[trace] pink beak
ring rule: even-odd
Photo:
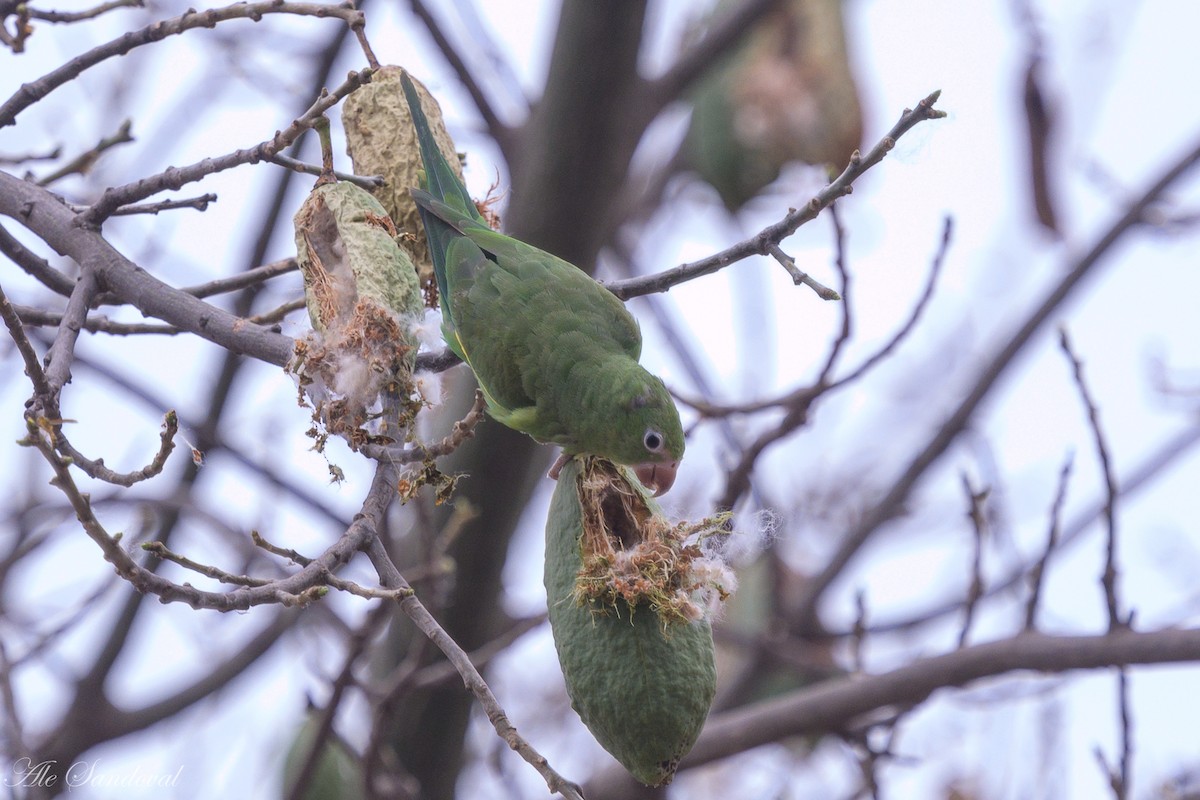
[[[675,461],[670,463],[656,462],[648,462],[634,466],[634,472],[640,482],[657,497],[667,492],[673,486],[679,462]]]

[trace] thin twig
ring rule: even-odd
[[[35,396],[48,397],[52,395],[52,390],[41,364],[35,351],[25,332],[18,314],[9,301],[2,287],[0,287],[0,316],[3,320],[25,364],[25,373],[33,384]]]
[[[1106,524],[1106,552],[1105,565],[1101,580],[1108,611],[1110,630],[1128,624],[1121,616],[1117,594],[1118,573],[1116,555],[1117,540],[1116,509],[1119,493],[1106,441],[1099,419],[1099,412],[1084,378],[1082,363],[1072,348],[1065,326],[1059,328],[1059,344],[1071,365],[1074,380],[1087,413],[1087,417],[1102,470],[1106,498],[1103,511]]]
[[[212,174],[239,166],[272,159],[275,155],[296,141],[315,121],[347,95],[370,80],[371,71],[367,69],[361,72],[350,72],[346,80],[332,91],[323,91],[316,101],[284,130],[278,132],[271,138],[251,147],[213,158],[207,158],[183,168],[169,168],[163,172],[125,185],[106,189],[98,201],[80,216],[80,225],[97,226],[121,207],[169,189],[177,190],[183,186]]]
[[[1074,458],[1073,452],[1068,454],[1060,471],[1057,490],[1049,514],[1046,543],[1041,556],[1029,572],[1030,593],[1026,606],[1024,629],[1029,632],[1035,629],[1037,609],[1042,591],[1046,569],[1051,555],[1058,543],[1061,530],[1061,516],[1065,501]]]
[[[126,216],[144,214],[155,215],[166,210],[191,209],[203,212],[207,210],[209,204],[217,201],[218,197],[215,193],[207,193],[196,197],[162,201],[145,204],[134,204],[122,206],[112,212],[112,216]]]
[[[932,296],[949,240],[950,222],[948,217],[943,230],[942,242],[933,260],[925,288],[908,319],[881,350],[843,378],[833,381],[829,378],[843,346],[850,336],[851,321],[848,301],[842,303],[843,314],[841,331],[832,346],[816,383],[795,389],[781,398],[735,406],[709,406],[701,411],[712,416],[781,407],[786,413],[776,426],[762,433],[743,451],[739,460],[727,473],[724,490],[716,502],[718,508],[733,508],[750,486],[750,477],[759,456],[769,447],[787,437],[807,422],[810,408],[818,399],[856,379],[882,358],[881,353],[891,352],[913,330]],[[842,282],[842,290],[849,297],[849,274],[844,262],[844,234],[835,221],[835,231],[838,237],[838,267]]]
[[[816,386],[830,386],[830,378],[838,362],[844,347],[851,339],[853,328],[853,314],[850,306],[852,279],[848,263],[846,243],[847,234],[842,222],[837,202],[829,206],[829,217],[833,233],[834,255],[833,263],[839,279],[840,289],[839,296],[840,300],[841,322],[839,331],[830,347],[816,381]]]
[[[1120,792],[1117,800],[1125,800],[1128,794],[1131,783],[1132,744],[1133,740],[1128,670],[1120,667],[1118,678],[1118,690],[1121,738],[1121,753],[1119,763],[1119,778]]]
[[[139,335],[143,334],[174,335],[184,332],[173,325],[158,323],[126,323],[114,322],[104,315],[94,314],[86,317],[81,329],[94,333],[104,333],[112,335]],[[15,308],[23,324],[30,327],[41,326],[60,326],[64,314],[27,306],[17,305]]]
[[[321,175],[324,168],[320,165],[310,164],[280,153],[277,153],[266,160],[278,165],[302,174]],[[385,185],[385,179],[381,176],[363,176],[334,170],[333,175],[340,181],[345,181],[369,190],[379,188]]]
[[[488,131],[510,163],[514,160],[510,151],[511,139],[508,128],[499,118],[490,100],[473,74],[460,53],[450,41],[431,9],[421,0],[410,0],[410,6],[414,14],[421,20],[440,51],[455,73],[459,81],[467,91],[486,126]]]
[[[930,267],[923,289],[908,318],[880,349],[866,359],[856,368],[831,383],[831,388],[840,387],[857,380],[876,365],[884,361],[910,334],[916,327],[932,298],[953,238],[954,222],[952,217],[948,215],[943,220],[942,234],[935,252],[930,262]]]
[[[415,595],[411,594],[399,602],[400,608],[414,623],[445,655],[458,671],[467,687],[477,700],[500,737],[542,776],[551,792],[561,794],[569,800],[583,800],[582,792],[577,785],[565,778],[552,768],[547,760],[522,737],[511,723],[497,699],[466,653],[446,632]],[[370,541],[366,551],[384,586],[393,589],[410,589],[407,582],[390,558],[381,540],[376,536]]]
[[[90,68],[108,59],[124,55],[136,48],[194,29],[212,28],[218,23],[233,19],[261,20],[263,16],[271,14],[297,15],[340,19],[350,27],[363,24],[363,12],[349,6],[343,5],[266,0],[254,3],[237,3],[224,7],[199,11],[190,9],[180,16],[156,22],[139,30],[126,33],[71,60],[38,79],[25,83],[6,101],[0,107],[0,128],[14,124],[17,115],[56,89],[68,83]]]
[[[806,285],[813,289],[820,298],[829,301],[838,301],[842,299],[841,295],[836,291],[822,284],[798,268],[794,259],[787,255],[778,244],[770,243],[767,247],[768,253],[780,263],[792,278],[795,285]]]
[[[802,586],[796,607],[800,618],[807,618],[811,627],[816,627],[816,609],[823,594],[880,526],[895,516],[919,480],[933,464],[937,462],[971,420],[975,412],[1027,345],[1085,277],[1091,274],[1124,235],[1142,223],[1146,211],[1176,182],[1200,162],[1200,142],[1181,158],[1170,164],[1136,201],[1129,205],[1086,252],[1073,262],[1060,280],[1005,340],[991,358],[985,360],[974,383],[956,408],[920,452],[915,455],[890,488],[878,501],[861,514],[857,523],[847,533],[826,565]]]
[[[305,308],[306,303],[305,298],[301,297],[281,304],[275,308],[262,313],[247,318],[247,321],[260,325],[268,325],[279,322],[291,312]]]
[[[69,23],[92,19],[112,10],[120,8],[141,8],[145,6],[144,0],[110,0],[92,8],[77,12],[43,11],[31,8],[28,12],[30,18],[53,23]]]
[[[1155,485],[1154,481],[1193,453],[1200,444],[1200,425],[1191,423],[1162,441],[1120,481],[1122,501],[1128,501],[1141,491]],[[919,627],[934,623],[949,615],[959,614],[962,602],[956,598],[902,619],[873,624],[867,632],[874,635],[911,631]],[[1055,546],[1056,551],[1061,552],[1069,545],[1081,542],[1104,512],[1104,501],[1098,501],[1074,516],[1064,525]],[[1037,559],[1023,561],[1009,569],[1005,575],[989,582],[985,597],[991,597],[1014,590],[1017,585],[1027,580],[1037,565]],[[847,629],[837,630],[822,631],[824,636],[835,639],[851,635]]]
[[[17,155],[13,154],[0,154],[0,165],[7,166],[11,166],[18,165],[33,161],[54,161],[61,157],[63,148],[59,145],[41,153],[32,152],[30,153]]]
[[[85,175],[92,168],[103,152],[117,145],[134,141],[131,131],[132,120],[126,119],[120,125],[115,133],[102,139],[91,149],[77,156],[47,175],[37,180],[36,183],[41,186],[47,186],[64,177],[74,174]]]
[[[968,475],[964,472],[961,476],[962,485],[968,501],[968,510],[967,515],[972,524],[973,537],[971,579],[964,605],[964,617],[958,640],[958,648],[965,647],[970,632],[978,602],[984,591],[982,565],[986,525],[986,516],[984,505],[990,492],[988,489],[976,490],[973,486]]]
[[[103,458],[92,460],[84,456],[62,435],[61,430],[57,433],[55,445],[59,452],[71,460],[71,464],[78,467],[92,478],[113,484],[128,487],[156,476],[161,473],[169,456],[176,446],[174,438],[179,426],[177,415],[174,411],[168,411],[164,418],[159,448],[148,465],[137,470],[126,473],[118,473],[106,467]]]
[[[409,463],[424,461],[449,455],[474,435],[475,428],[485,417],[486,401],[481,390],[477,389],[472,406],[465,416],[454,423],[450,432],[439,441],[428,445],[418,445],[406,448],[387,445],[366,444],[359,449],[369,457],[378,460],[385,460],[395,463]]]
[[[918,103],[915,109],[906,109],[892,129],[864,157],[856,151],[844,171],[800,209],[791,209],[784,218],[747,239],[706,258],[650,275],[605,284],[616,296],[623,300],[646,293],[666,291],[678,284],[710,274],[753,255],[767,255],[772,245],[777,246],[803,225],[811,221],[837,199],[851,193],[854,181],[884,158],[895,146],[898,139],[922,121],[943,118],[946,112],[933,108],[941,92],[934,92]]]
[[[260,578],[244,575],[236,575],[211,565],[199,563],[187,557],[172,551],[161,541],[150,541],[141,545],[142,549],[160,559],[172,562],[186,569],[226,584],[253,587],[260,587],[271,583],[270,579]]]
[[[70,379],[75,346],[79,332],[83,326],[88,311],[99,288],[95,269],[86,264],[81,267],[81,272],[75,287],[70,296],[55,338],[46,357],[46,376],[50,389],[50,395],[42,399],[56,407],[62,389]]]
[[[180,291],[198,298],[203,298],[238,290],[263,282],[271,278],[297,270],[297,263],[295,257],[289,257],[256,268],[244,271],[226,278],[217,279],[203,284],[180,289]]]
[[[394,468],[383,463],[379,467],[361,512],[347,530],[320,556],[292,575],[257,586],[242,587],[226,593],[202,591],[188,584],[176,584],[139,565],[119,544],[120,537],[109,534],[94,514],[89,496],[79,490],[70,472],[68,461],[62,459],[38,428],[30,425],[29,436],[21,442],[35,447],[51,466],[55,476],[52,482],[67,498],[86,533],[100,548],[106,560],[112,563],[117,573],[140,592],[154,594],[165,602],[184,602],[194,608],[205,608],[222,611],[244,610],[257,605],[280,604],[287,606],[304,606],[324,596],[328,590],[322,579],[347,562],[372,534],[380,516],[393,495]]]

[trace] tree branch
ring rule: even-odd
[[[256,3],[236,3],[225,7],[200,11],[190,9],[181,16],[156,22],[142,29],[128,33],[88,51],[38,79],[21,85],[17,92],[0,106],[0,128],[14,124],[19,113],[90,68],[110,58],[123,55],[140,46],[160,41],[170,36],[197,28],[212,28],[218,23],[233,19],[249,19],[257,22],[265,15],[278,13],[340,19],[350,27],[363,25],[363,13],[349,6],[269,0]]]
[[[884,496],[864,512],[857,524],[848,532],[827,564],[802,587],[797,607],[811,629],[818,629],[817,606],[824,592],[877,529],[899,512],[912,489],[926,472],[950,446],[1018,355],[1053,314],[1104,258],[1121,238],[1142,221],[1147,210],[1178,180],[1200,162],[1200,143],[1193,150],[1167,168],[1159,178],[1111,224],[1087,252],[1082,255],[990,359],[985,364],[972,387],[956,409],[911,462]]]
[[[0,171],[0,213],[18,220],[60,253],[91,267],[101,285],[148,316],[161,319],[177,327],[200,336],[236,353],[248,355],[282,367],[291,358],[293,344],[290,338],[249,323],[227,312],[171,287],[139,268],[114,249],[99,233],[76,224],[74,215],[51,192]]]
[[[1200,661],[1200,629],[1168,629],[1144,634],[1125,629],[1094,636],[1056,636],[1025,632],[1005,639],[959,649],[946,654],[918,660],[890,672],[831,679],[802,690],[711,717],[694,748],[680,766],[687,769],[786,738],[840,732],[868,723],[873,714],[922,703],[940,689],[964,686],[976,680],[1022,670],[1057,674],[1077,670],[1126,665],[1175,663]],[[611,768],[586,785],[589,800],[618,800],[629,784],[623,772]]]
[[[854,181],[881,161],[895,146],[898,139],[922,121],[945,117],[945,112],[933,108],[941,92],[934,92],[918,103],[915,109],[906,109],[892,129],[864,156],[854,155],[842,173],[800,209],[791,209],[784,218],[745,240],[706,258],[647,276],[612,282],[605,285],[622,301],[645,293],[666,291],[675,285],[713,273],[753,255],[767,255],[784,240],[839,198],[851,193]]]

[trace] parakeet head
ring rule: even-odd
[[[602,454],[633,469],[640,482],[658,496],[671,489],[685,447],[682,427],[676,407],[662,380],[638,368],[639,376],[619,398],[615,411],[619,418],[612,430],[617,431],[617,441],[612,443],[612,452]]]

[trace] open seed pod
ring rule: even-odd
[[[410,189],[420,185],[418,175],[422,162],[412,121],[400,82],[403,69],[397,66],[385,66],[374,72],[370,83],[353,92],[343,104],[342,119],[347,139],[347,148],[356,173],[363,175],[382,175],[386,185],[373,191],[402,234],[425,286],[433,286],[433,273],[424,232]],[[454,145],[447,132],[438,103],[424,87],[414,79],[424,110],[440,149],[461,180],[461,169]]]
[[[708,73],[693,96],[693,118],[683,150],[686,162],[703,180],[713,186],[730,210],[737,210],[778,177],[783,166],[793,161],[842,168],[862,141],[863,118],[857,87],[850,63],[841,0],[789,0],[766,15],[726,60]],[[722,1],[717,8],[726,10],[735,4]]]
[[[411,376],[419,346],[413,329],[425,314],[418,279],[409,255],[397,244],[395,227],[381,204],[366,190],[347,182],[328,182],[315,187],[293,219],[298,262],[304,278],[306,301],[314,329],[323,336],[297,344],[295,365],[315,397],[318,412],[332,432],[349,435],[352,447],[363,442],[366,434],[362,428],[382,391],[407,402],[413,395]],[[401,420],[402,427],[412,420]]]
[[[723,520],[709,520],[697,526],[669,524],[647,491],[622,468],[596,457],[577,457],[562,467],[551,504],[546,531],[545,581],[551,627],[572,704],[597,741],[640,781],[654,787],[671,782],[680,759],[691,749],[706,719],[716,687],[713,639],[707,613],[710,599],[725,597],[731,577],[724,567],[703,556],[693,540],[707,528],[716,528]]]

